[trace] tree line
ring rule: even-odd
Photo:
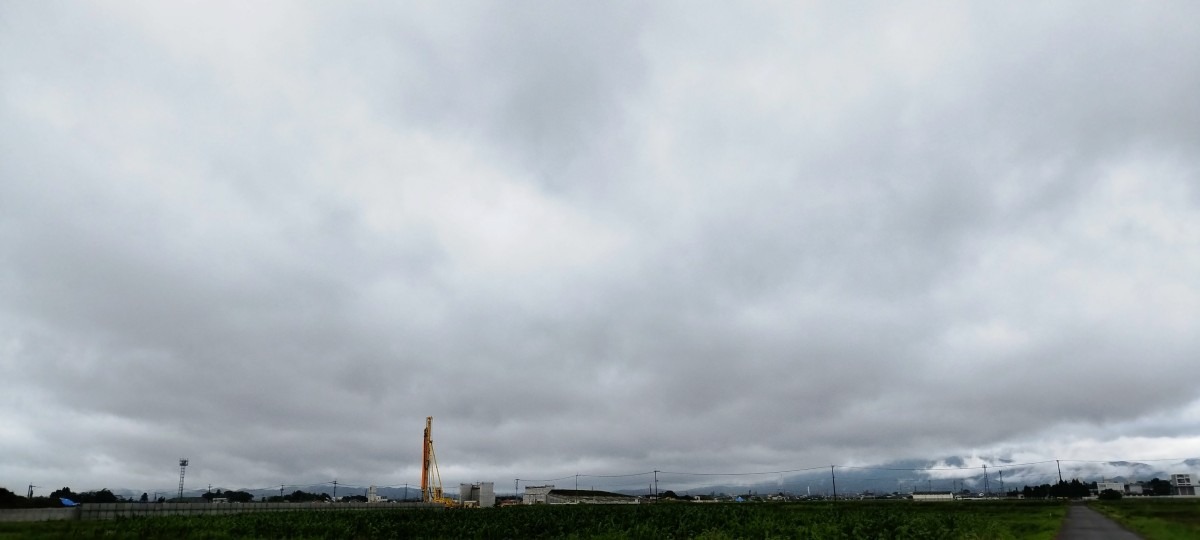
[[[30,498],[20,495],[4,487],[0,487],[0,508],[49,508],[64,507],[62,499],[81,504],[127,502],[156,503],[168,502],[167,498],[159,496],[153,502],[148,494],[144,493],[137,499],[120,497],[108,489],[83,492],[75,492],[68,487],[64,487],[51,492],[49,496],[41,496]],[[292,493],[280,496],[260,497],[256,499],[265,502],[333,502],[332,497],[326,493],[313,493],[297,490]],[[255,502],[256,496],[250,492],[233,490],[225,491],[219,489],[204,493],[199,497],[211,503],[214,499],[223,499],[230,503],[244,503]],[[364,495],[350,495],[337,498],[341,502],[368,502]]]
[[[54,491],[49,496],[28,498],[17,494],[0,486],[0,508],[40,508],[63,507],[62,498],[78,503],[100,503],[121,502],[125,500],[108,489],[104,489],[79,493],[74,492],[67,486]]]
[[[1037,486],[1030,486],[1026,485],[1020,490],[1011,490],[1006,494],[1011,497],[1022,496],[1027,499],[1052,498],[1082,498],[1090,496],[1097,487],[1097,482],[1084,483],[1075,478],[1070,481],[1061,481],[1055,484],[1044,484]],[[1170,481],[1154,478],[1143,484],[1143,493],[1147,495],[1164,496],[1172,494]]]

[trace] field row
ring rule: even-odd
[[[423,538],[727,538],[886,539],[1053,539],[1066,512],[1062,503],[1031,502],[1013,503],[964,503],[861,502],[855,503],[757,504],[599,506],[545,506],[443,511],[253,513],[212,516],[183,516],[30,524],[19,527],[0,527],[0,539],[9,533],[12,537],[141,538],[371,538],[390,537]]]

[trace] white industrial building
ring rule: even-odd
[[[1098,494],[1106,490],[1112,490],[1122,494],[1126,493],[1126,487],[1124,483],[1118,482],[1112,482],[1102,481],[1097,483],[1096,493]]]
[[[1190,474],[1171,474],[1170,481],[1173,495],[1187,495],[1192,496],[1196,495],[1195,490]]]
[[[491,482],[481,482],[473,484],[465,483],[460,484],[460,500],[464,506],[476,506],[480,508],[489,508],[495,506],[494,484]]]

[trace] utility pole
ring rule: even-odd
[[[280,489],[280,496],[282,499],[284,492],[284,485],[281,484]]]
[[[999,479],[1001,486],[1001,490],[1002,496],[1007,496],[1005,489],[1003,478],[1003,470],[1001,469],[998,474],[999,475]]]
[[[835,465],[830,465],[831,472],[832,486],[833,496],[833,500],[837,500],[836,481],[836,477],[834,471]]]
[[[1061,465],[1060,461],[1057,459],[1055,459],[1058,471],[1059,483],[1063,483],[1063,480],[1061,470]]]
[[[335,479],[333,482],[333,499],[335,503],[337,500],[337,489],[338,481]]]
[[[37,487],[40,487],[29,483],[27,495],[27,499],[32,500],[33,498],[33,489]]]
[[[575,478],[575,490],[578,491],[578,483],[579,475],[580,474],[576,473]]]
[[[984,478],[985,494],[985,498],[990,496],[990,488],[988,478],[987,470],[987,466],[983,464]]]
[[[659,471],[655,469],[654,474],[654,496],[656,503],[658,500],[658,479],[657,475]]]
[[[515,478],[514,481],[514,496],[520,498],[519,491],[519,478]]]

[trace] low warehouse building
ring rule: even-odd
[[[524,494],[522,498],[522,504],[530,505],[539,504],[548,504],[547,498],[549,493],[554,489],[554,485],[545,485],[543,486],[526,486]]]
[[[638,504],[639,502],[636,497],[610,492],[591,490],[552,489],[548,493],[546,499],[547,504]]]
[[[954,494],[950,491],[914,491],[911,498],[915,501],[937,501],[954,500]]]

